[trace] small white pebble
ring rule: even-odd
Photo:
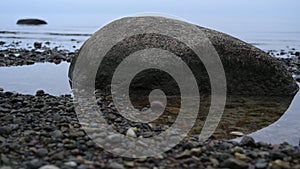
[[[241,132],[237,131],[233,131],[229,133],[232,135],[239,136],[244,136],[245,134]]]
[[[65,162],[64,165],[72,167],[76,167],[77,166],[76,162],[72,161],[68,161],[70,162]]]
[[[53,165],[45,165],[39,168],[40,169],[59,169],[57,166]]]
[[[126,137],[130,137],[135,138],[137,137],[135,131],[131,128],[129,128],[126,133]]]

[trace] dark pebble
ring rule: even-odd
[[[36,49],[40,49],[42,47],[42,43],[38,42],[34,42],[34,46]]]
[[[6,121],[8,122],[14,119],[14,116],[13,116],[9,114],[5,116],[0,119]],[[0,110],[0,112],[1,112],[1,111]],[[10,112],[10,111],[9,110],[9,112]]]
[[[62,138],[63,136],[63,132],[59,130],[56,130],[52,132],[52,136],[56,138]]]
[[[1,156],[1,162],[4,164],[9,165],[10,163],[10,161],[6,156],[2,155]],[[1,164],[1,163],[0,162],[0,164]]]
[[[1,126],[0,129],[0,135],[7,135],[11,133],[13,129],[12,127],[8,126]]]
[[[283,158],[287,157],[284,153],[277,151],[274,150],[270,152],[270,157],[274,160],[281,159],[285,159]]]
[[[284,55],[288,53],[284,51],[282,51],[281,50],[280,55]]]
[[[251,137],[249,136],[244,136],[241,141],[240,144],[244,146],[252,146],[250,147],[256,146],[255,140]]]
[[[42,96],[46,93],[42,90],[38,90],[37,92],[36,90],[36,96]]]
[[[36,153],[39,157],[43,157],[47,155],[48,154],[48,150],[44,148],[41,148],[37,150]]]
[[[33,169],[37,169],[43,165],[43,161],[42,161],[38,159],[34,159],[30,161],[31,162],[26,163],[27,168]]]
[[[26,65],[33,65],[35,62],[32,60],[26,60]]]
[[[116,162],[114,162],[110,163],[107,167],[109,169],[124,169],[124,166],[123,165]]]
[[[263,169],[267,167],[268,163],[266,159],[258,159],[256,163],[255,162],[255,167],[258,169]]]
[[[189,142],[185,142],[184,144],[183,142],[183,149],[191,149],[195,147],[193,143]]]
[[[0,112],[5,113],[10,113],[12,111],[10,109],[6,108],[0,107]]]
[[[226,160],[221,163],[221,167],[233,169],[248,169],[248,164],[244,162],[233,158],[230,158]]]
[[[11,96],[15,93],[8,91],[6,91],[4,94],[7,96]]]

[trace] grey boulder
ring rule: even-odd
[[[287,70],[283,63],[275,59],[263,51],[249,44],[231,36],[217,31],[202,27],[197,26],[208,38],[218,54],[222,62],[226,76],[227,88],[227,94],[234,95],[263,95],[292,96],[298,91],[298,87],[295,81]],[[188,46],[174,38],[159,34],[150,33],[148,34],[139,34],[128,37],[115,44],[106,54],[102,61],[97,73],[95,81],[95,87],[105,94],[110,94],[111,84],[113,74],[117,67],[126,57],[135,52],[145,49],[154,48],[158,48],[169,51],[182,59],[189,67],[193,72],[198,84],[200,94],[210,94],[211,90],[209,78],[207,71],[201,60],[197,59],[197,55]],[[138,73],[131,82],[130,87],[131,94],[147,96],[153,90],[158,88],[164,91],[168,95],[180,95],[178,86],[172,77],[163,71],[150,69]],[[70,66],[69,73],[70,82],[72,83],[73,70],[78,56],[85,57],[79,53],[79,55],[76,55]],[[90,44],[97,43],[102,37],[96,33],[87,41]],[[98,49],[89,49],[93,51]],[[87,45],[86,42],[83,46]]]

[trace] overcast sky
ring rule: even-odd
[[[187,20],[204,26],[217,28],[226,31],[243,28],[248,29],[258,28],[268,30],[283,30],[295,31],[299,30],[300,20],[300,0],[147,0],[59,0],[49,0],[45,1],[37,0],[1,0],[0,19],[4,25],[9,22],[15,23],[16,19],[30,17],[36,17],[45,19],[49,22],[55,24],[75,24],[97,26],[123,16],[138,13],[150,12],[165,13],[181,17]]]

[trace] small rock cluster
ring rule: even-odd
[[[53,48],[48,47],[39,42],[36,42],[33,44],[34,48],[32,49],[12,48],[8,48],[1,50],[0,51],[0,66],[15,66],[30,65],[39,62],[49,62],[57,64],[61,63],[62,61],[71,62],[71,60],[74,56],[75,52],[77,52],[78,51],[73,52],[66,50],[61,50],[57,47]]]
[[[283,49],[279,51],[272,50],[268,51],[268,55],[269,54],[274,57],[278,60],[284,62],[287,67],[288,71],[295,75],[295,78],[299,83],[300,81],[300,77],[299,79],[300,73],[300,53],[298,50],[297,52],[295,48],[286,48],[288,49]],[[297,79],[296,77],[297,75],[298,77]]]

